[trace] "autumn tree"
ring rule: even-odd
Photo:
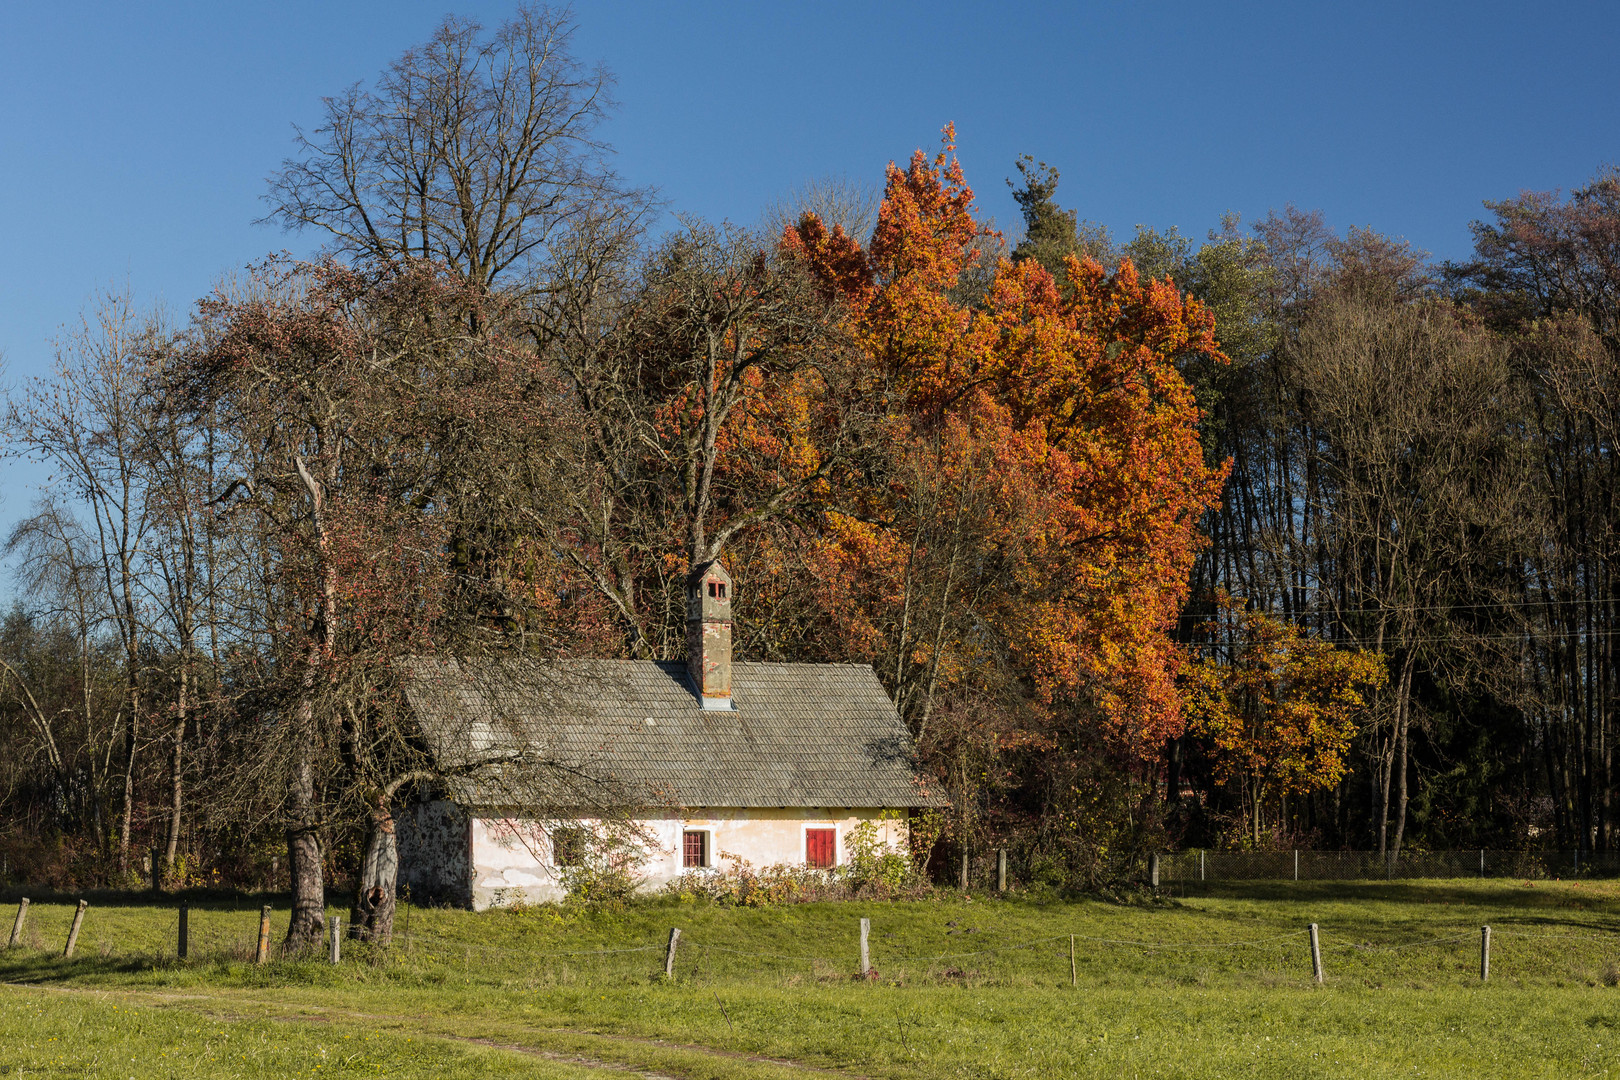
[[[536,536],[544,535],[608,606],[631,655],[662,657],[679,655],[686,585],[739,536],[790,510],[820,499],[829,475],[847,459],[846,402],[852,392],[840,309],[796,262],[759,246],[746,232],[694,224],[656,249],[632,279],[610,323],[597,334],[590,324],[554,342],[548,354],[565,377],[583,430],[582,453],[571,472],[568,514],[538,503],[525,509],[523,520]]]
[[[1298,626],[1258,611],[1241,609],[1232,599],[1222,597],[1209,644],[1200,649],[1204,656],[1185,670],[1186,699],[1190,731],[1207,743],[1218,782],[1239,787],[1251,842],[1261,844],[1266,810],[1272,801],[1334,787],[1349,770],[1351,742],[1369,710],[1371,694],[1385,683],[1388,673],[1384,657],[1363,650],[1343,649],[1304,634]]]
[[[1166,632],[1178,612],[1198,540],[1195,523],[1218,492],[1223,470],[1205,465],[1197,433],[1198,410],[1175,362],[1192,350],[1219,355],[1208,313],[1167,281],[1143,281],[1127,261],[1113,274],[1094,261],[1068,258],[1063,289],[1037,261],[999,262],[983,294],[963,297],[959,289],[983,234],[947,129],[946,150],[889,170],[885,198],[869,248],[808,217],[784,240],[850,308],[855,337],[866,355],[865,376],[887,402],[884,470],[834,497],[818,556],[837,640],[865,642],[921,741],[954,777],[983,776],[968,754],[1037,747],[1054,760],[1074,753],[1080,733],[1096,733],[1137,761],[1152,754],[1183,723],[1174,684],[1180,656]],[[936,718],[945,701],[956,730],[937,742]],[[973,786],[954,790],[960,814],[978,799]]]

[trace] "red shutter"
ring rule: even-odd
[[[806,860],[809,867],[830,868],[836,865],[836,830],[829,828],[806,829]]]

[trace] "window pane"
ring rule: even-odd
[[[579,866],[582,862],[584,853],[584,839],[583,830],[573,827],[555,828],[552,833],[553,855],[554,865],[561,867]]]
[[[683,838],[683,867],[704,867],[708,866],[707,837],[707,832],[696,830],[684,831]]]

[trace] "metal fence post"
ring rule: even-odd
[[[1479,855],[1479,876],[1484,879],[1485,876],[1485,849],[1481,849]]]
[[[178,914],[177,959],[184,961],[188,958],[189,932],[189,903],[183,899],[179,904]]]
[[[1205,850],[1200,848],[1199,855],[1199,878],[1200,882],[1205,881]]]
[[[1489,974],[1491,929],[1489,925],[1482,926],[1480,973],[1481,982],[1488,981]]]
[[[1310,923],[1309,930],[1310,947],[1314,981],[1319,985],[1323,983],[1323,973],[1319,943],[1319,933],[1318,924]]]
[[[1293,876],[1296,883],[1299,879],[1299,849],[1293,849]]]

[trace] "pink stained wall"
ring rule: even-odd
[[[704,808],[691,810],[688,816],[667,815],[636,820],[643,840],[637,870],[642,891],[655,891],[686,870],[682,865],[682,834],[689,829],[708,832],[712,869],[723,870],[736,857],[760,867],[778,863],[801,864],[805,861],[805,829],[834,828],[837,834],[837,861],[841,865],[847,861],[846,834],[861,822],[882,818],[883,808],[769,809]],[[564,889],[560,868],[553,866],[548,826],[524,818],[472,817],[470,830],[472,882],[471,899],[475,911],[520,902],[548,902],[563,899]],[[892,847],[903,848],[907,837],[907,822],[891,820],[882,824],[880,835]]]

